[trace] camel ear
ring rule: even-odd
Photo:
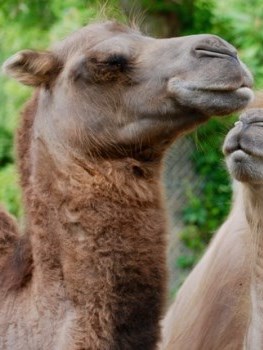
[[[31,86],[38,86],[42,84],[47,84],[56,77],[61,68],[60,64],[56,58],[51,52],[45,51],[40,52],[29,50],[23,50],[10,57],[3,65],[3,72],[12,77],[23,84]]]

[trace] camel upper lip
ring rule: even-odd
[[[240,86],[240,88],[244,87],[252,89],[253,87],[253,82],[251,81],[252,82],[248,81],[244,83]]]
[[[241,153],[248,156],[259,158],[263,158],[263,154],[262,154],[259,152],[252,152],[251,149],[248,148],[244,145],[236,145],[235,147],[229,148],[224,150],[224,153],[227,157],[232,156],[238,153]]]
[[[262,115],[258,116],[259,115],[252,116],[254,115],[250,115],[248,119],[246,116],[246,118],[241,116],[239,122],[245,125],[254,125],[259,127],[263,127],[263,109],[262,111]]]
[[[241,121],[243,123],[246,125],[246,124],[249,125],[254,125],[258,127],[263,127],[263,117],[261,121],[256,120],[248,121],[245,122],[245,123]]]
[[[232,155],[237,152],[241,151],[245,154],[249,155],[253,155],[252,153],[247,150],[246,150],[242,147],[239,145],[234,146],[236,147],[228,148],[229,149],[225,150],[225,153],[224,151],[225,155],[229,156]]]
[[[248,153],[242,148],[237,148],[237,149],[230,154],[231,155],[237,154],[236,155],[238,154],[239,155],[252,155]]]

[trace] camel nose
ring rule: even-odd
[[[206,35],[195,44],[194,48],[194,52],[197,57],[210,57],[225,58],[229,58],[234,59],[238,61],[237,52],[235,48],[231,45],[222,39],[216,36],[210,35]]]
[[[263,126],[263,109],[261,108],[256,108],[254,109],[250,109],[243,113],[240,117],[240,123],[244,124],[242,125],[255,124],[259,124]]]
[[[227,156],[234,152],[238,150],[242,150],[248,154],[258,155],[259,157],[263,157],[263,136],[263,109],[249,109],[240,116],[239,121],[236,122],[234,128],[230,130],[226,137],[223,147],[223,153]]]

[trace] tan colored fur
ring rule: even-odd
[[[219,230],[202,259],[191,273],[181,288],[174,303],[163,321],[163,340],[162,349],[170,350],[175,349],[189,350],[206,349],[216,350],[235,349],[257,350],[263,348],[263,288],[262,284],[263,250],[263,186],[263,166],[262,131],[263,109],[249,109],[240,118],[240,122],[230,131],[225,140],[224,150],[228,167],[231,175],[239,181],[234,181],[235,197],[232,210],[227,220]],[[258,94],[254,105],[259,105]]]
[[[202,259],[191,273],[179,291],[175,301],[169,310],[163,322],[163,343],[161,348],[167,350],[200,350],[204,349],[215,350],[223,350],[227,349],[236,350],[242,349],[243,344],[248,325],[247,318],[250,303],[249,298],[249,253],[247,249],[249,242],[249,229],[244,214],[242,195],[239,193],[235,201],[231,213],[225,223],[219,230]]]

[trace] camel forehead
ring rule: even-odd
[[[53,50],[60,58],[66,59],[73,54],[79,51],[87,50],[108,39],[119,36],[119,40],[121,40],[121,34],[127,38],[134,39],[139,37],[143,38],[144,36],[137,30],[131,28],[123,24],[111,21],[106,22],[90,24],[76,31],[60,42],[53,46]]]

